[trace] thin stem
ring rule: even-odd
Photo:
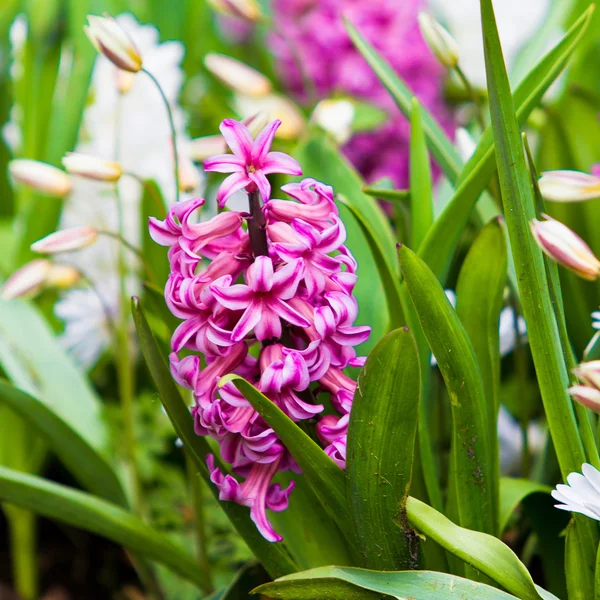
[[[477,120],[482,132],[486,129],[483,111],[478,95],[463,71],[458,64],[453,68],[456,74],[468,93],[475,107]]]
[[[36,544],[36,516],[32,512],[16,507],[6,507],[5,513],[8,520],[11,554],[13,565],[13,574],[15,582],[15,589],[24,600],[35,600],[38,596],[38,574]]]
[[[187,451],[185,451],[185,458],[186,466],[190,488],[190,492],[194,517],[194,523],[196,543],[196,550],[199,567],[205,574],[210,585],[204,590],[206,594],[210,594],[214,588],[212,579],[211,566],[210,562],[208,558],[206,523],[204,511],[203,482],[199,477],[197,470]]]
[[[156,277],[150,265],[145,258],[141,250],[129,242],[119,233],[106,230],[98,230],[98,234],[106,236],[117,240],[137,257],[143,265],[148,276],[152,282],[157,283]]]
[[[528,422],[520,422],[520,426],[522,435],[522,459],[521,478],[528,478],[531,466],[531,455],[529,441],[529,431]]]
[[[268,244],[267,240],[265,219],[261,203],[260,192],[257,190],[253,192],[248,192],[249,208],[250,216],[248,219],[248,231],[250,239],[251,247],[254,258],[261,256],[268,256]]]
[[[177,137],[173,115],[169,102],[160,84],[154,75],[145,69],[142,69],[154,83],[158,89],[165,105],[168,115],[171,132],[172,142],[174,157],[174,180],[175,186],[176,202],[179,202],[180,198],[179,185],[179,159],[177,145]]]

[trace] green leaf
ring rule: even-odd
[[[164,407],[177,433],[198,470],[207,483],[214,496],[218,499],[218,490],[210,481],[210,476],[206,463],[206,456],[214,453],[205,439],[195,434],[192,417],[175,384],[146,319],[138,298],[132,298],[133,316],[143,355]],[[281,544],[269,543],[260,534],[250,519],[248,509],[232,502],[221,502],[222,508],[240,535],[271,576],[275,577],[287,574],[297,570]],[[225,472],[223,464],[215,456],[215,464]]]
[[[165,202],[160,189],[155,181],[149,180],[143,181],[143,191],[140,215],[141,250],[144,257],[148,264],[151,265],[152,271],[156,278],[157,283],[161,286],[165,285],[170,271],[170,267],[167,255],[164,248],[152,240],[149,233],[148,222],[148,218],[151,216],[161,219],[165,219],[166,213]]]
[[[444,573],[425,571],[380,572],[354,568],[343,568],[335,566],[330,566],[294,574],[257,588],[254,592],[269,597],[285,600],[321,600],[325,598],[332,600],[375,600],[383,598],[395,598],[399,600],[456,600],[508,600],[516,598],[494,587]]]
[[[237,572],[232,580],[225,590],[219,596],[220,600],[246,600],[254,588],[268,582],[269,578],[265,570],[260,564],[254,563],[250,563],[245,565]]]
[[[595,575],[597,551],[597,538],[593,549],[589,546],[590,540],[589,531],[585,529],[586,522],[581,519],[572,519],[567,528],[565,555],[565,568],[568,596],[569,600],[587,600],[594,597],[595,591]]]
[[[453,420],[452,455],[455,467],[459,517],[462,526],[480,531],[495,532],[495,521],[492,476],[489,436],[490,426],[485,405],[485,395],[480,371],[472,345],[456,313],[435,276],[423,261],[405,246],[399,248],[399,258],[406,285],[425,336],[433,353],[436,357],[450,397]]]
[[[410,190],[401,190],[389,189],[381,187],[371,186],[367,186],[362,189],[364,193],[375,198],[392,202],[403,202],[410,199]]]
[[[390,328],[396,328],[403,324],[404,309],[403,309],[399,275],[395,273],[395,269],[391,266],[392,262],[386,253],[379,239],[370,225],[368,221],[363,218],[362,214],[358,211],[347,201],[345,197],[340,195],[338,198],[348,209],[358,224],[367,241],[381,281],[384,289],[385,296],[390,318]],[[372,279],[369,277],[364,277],[364,281]]]
[[[530,480],[503,477],[500,481],[500,501],[499,532],[503,533],[516,507],[526,498],[531,495],[536,493],[549,494],[553,488]]]
[[[0,466],[0,500],[30,510],[40,515],[105,537],[148,558],[167,566],[175,572],[204,589],[209,588],[209,583],[204,573],[199,569],[195,559],[169,541],[166,536],[156,531],[141,520],[119,507],[89,494]]]
[[[244,379],[234,374],[221,378],[220,385],[232,382],[264,420],[276,433],[296,461],[312,487],[315,494],[342,532],[347,532],[350,517],[345,495],[346,475],[306,433],[270,400]]]
[[[359,549],[368,568],[387,570],[414,567],[417,550],[414,546],[416,542],[407,529],[404,504],[410,490],[419,408],[419,391],[420,381],[419,358],[415,341],[410,331],[404,328],[393,331],[381,340],[370,354],[359,376],[349,424],[347,448],[348,502]]]
[[[436,510],[414,498],[409,497],[406,506],[409,523],[420,532],[440,545],[452,554],[489,577],[510,593],[524,600],[539,600],[540,596],[528,571],[511,549],[498,539],[488,534],[469,530],[458,526]],[[546,591],[544,597],[553,598]]]
[[[493,510],[497,513],[497,506],[499,475],[499,449],[497,427],[500,379],[499,320],[502,307],[507,267],[507,252],[504,231],[500,220],[493,220],[482,229],[473,244],[463,263],[456,288],[457,300],[456,311],[472,344],[481,371],[487,409],[488,441],[492,456],[490,484],[493,488],[492,496],[496,503]]]
[[[34,431],[42,436],[47,445],[58,457],[65,466],[86,490],[96,495],[121,506],[127,507],[128,503],[119,479],[107,460],[74,429],[42,402],[0,379],[0,401],[21,417],[28,426],[32,426]]]
[[[411,210],[411,244],[417,251],[434,221],[434,212],[432,191],[433,187],[430,163],[427,148],[423,125],[422,111],[418,101],[413,99],[410,118],[411,126],[410,149],[410,188]]]

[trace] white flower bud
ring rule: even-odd
[[[278,94],[272,94],[268,96],[260,98],[254,98],[240,95],[235,98],[235,107],[238,113],[245,116],[260,113],[267,115],[267,122],[277,119],[282,122],[275,135],[276,138],[286,140],[296,140],[306,127],[306,120],[302,112],[299,108],[293,101],[286,97]],[[249,125],[249,129],[254,130],[254,122]]]
[[[81,272],[71,265],[57,264],[51,264],[46,280],[46,286],[61,289],[71,289],[81,278]]]
[[[422,35],[427,44],[440,62],[449,69],[453,69],[458,65],[459,57],[459,50],[458,45],[453,36],[430,15],[426,13],[421,12],[418,17],[419,24]]]
[[[327,99],[319,102],[312,113],[311,120],[333,136],[337,143],[342,144],[348,141],[352,134],[352,125],[355,114],[355,110],[353,104],[348,100],[339,100]]]
[[[94,243],[98,236],[98,232],[94,227],[88,226],[80,226],[61,230],[54,232],[32,244],[31,247],[32,251],[43,254],[54,254],[78,250],[88,246]]]
[[[119,180],[123,172],[121,165],[116,162],[107,160],[94,156],[81,153],[74,153],[68,152],[62,160],[62,164],[70,174],[84,177],[100,181],[115,182]]]
[[[16,159],[10,161],[8,165],[10,176],[14,182],[25,185],[37,191],[46,195],[61,198],[65,197],[71,190],[71,182],[69,176],[63,171],[47,163],[29,159]]]
[[[260,19],[261,15],[260,6],[256,0],[208,0],[208,4],[215,10],[227,16],[239,18],[251,21],[256,21]]]
[[[5,299],[14,299],[24,297],[30,297],[36,295],[46,285],[48,274],[51,268],[51,264],[48,260],[42,259],[36,259],[26,264],[10,276],[4,284],[0,292],[1,297]]]
[[[541,193],[545,200],[559,202],[572,202],[581,201],[598,198],[600,197],[600,177],[576,171],[562,170],[557,171],[552,171],[543,173],[539,181],[539,185]]]
[[[247,96],[256,97],[263,97],[271,93],[272,85],[268,78],[258,71],[235,59],[221,54],[213,53],[208,53],[204,59],[204,63],[207,69],[227,86],[236,92]]]

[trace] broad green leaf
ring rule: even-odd
[[[30,475],[18,472],[8,468],[0,467],[0,500],[30,510],[40,515],[105,537],[148,558],[165,565],[183,577],[206,589],[209,585],[205,576],[198,567],[194,558],[172,543],[168,538],[125,510],[113,504],[86,493]]]
[[[406,247],[399,248],[399,259],[405,282],[425,336],[433,353],[436,357],[450,397],[453,421],[452,453],[455,469],[460,525],[479,531],[495,532],[496,516],[494,512],[493,484],[490,479],[493,475],[489,437],[490,426],[488,421],[483,384],[480,371],[472,345],[456,313],[435,276],[425,263]]]
[[[484,38],[484,47],[491,117],[496,148],[496,158],[506,218],[519,287],[523,312],[528,328],[528,336],[549,428],[564,479],[571,471],[577,471],[585,460],[585,453],[570,400],[566,392],[569,380],[562,352],[558,328],[547,280],[543,256],[529,229],[529,223],[536,216],[533,190],[501,48],[491,0],[480,0]],[[574,585],[587,592],[593,590],[593,566],[589,570],[587,561],[594,560],[599,538],[596,524],[585,518],[576,517],[577,525],[567,546],[566,554],[569,592]],[[569,578],[574,584],[569,587]]]
[[[417,251],[430,229],[434,219],[433,197],[432,192],[433,186],[431,169],[423,126],[422,110],[418,101],[413,98],[410,116],[411,131],[410,142],[410,188],[411,210],[411,244]]]
[[[18,414],[28,426],[29,431],[34,431],[40,435],[51,451],[55,453],[65,466],[85,489],[98,496],[126,508],[128,503],[117,475],[106,459],[73,428],[41,401],[0,379],[0,402]]]
[[[270,597],[286,600],[321,600],[325,598],[332,600],[375,600],[383,598],[394,598],[400,600],[484,600],[509,600],[515,597],[494,587],[444,573],[428,571],[413,571],[385,572],[345,567],[331,566],[297,573],[259,587],[254,592]]]
[[[371,186],[367,186],[362,189],[364,193],[375,198],[392,202],[403,202],[410,199],[410,190],[402,190],[388,189],[381,187]]]
[[[365,567],[387,570],[414,567],[418,546],[406,527],[404,502],[410,490],[419,408],[419,393],[420,381],[419,358],[415,341],[408,328],[395,330],[382,339],[371,352],[359,376],[349,424],[347,448],[347,497],[354,530]]]
[[[339,201],[343,203],[348,209],[355,220],[358,224],[367,241],[381,281],[383,286],[390,319],[390,328],[396,328],[403,324],[404,309],[402,304],[402,300],[399,276],[391,265],[392,263],[381,243],[368,221],[363,218],[362,214],[358,211],[348,202],[344,196],[339,196]],[[367,271],[363,277],[366,282],[372,280]]]
[[[205,480],[213,495],[218,499],[218,490],[210,481],[210,476],[206,463],[206,456],[213,453],[205,439],[195,434],[193,420],[175,384],[146,319],[138,298],[132,298],[133,316],[143,355],[164,407],[175,429],[199,472]],[[267,542],[260,534],[250,519],[248,509],[232,502],[222,502],[221,507],[245,542],[272,577],[282,576],[297,570],[282,545]],[[225,472],[224,464],[215,456],[215,464]]]
[[[406,115],[410,115],[413,98],[413,94],[390,66],[373,47],[349,21],[345,19],[345,26],[352,41],[358,50],[368,63],[392,96],[401,112]],[[436,161],[447,175],[453,181],[461,168],[462,162],[458,151],[429,112],[423,111],[423,129],[429,141],[432,153]]]
[[[500,481],[499,528],[499,532],[502,533],[506,527],[516,507],[526,498],[532,494],[540,493],[545,494],[549,494],[553,488],[530,480],[504,477]]]
[[[524,600],[539,600],[540,596],[528,571],[511,549],[500,540],[490,535],[460,527],[436,510],[414,498],[409,497],[406,506],[409,523],[420,532],[440,545],[452,554],[489,577],[510,593]],[[546,591],[544,597],[553,598]]]
[[[507,268],[507,254],[504,230],[500,221],[494,219],[482,229],[472,246],[463,263],[456,288],[457,300],[456,311],[472,344],[479,365],[483,383],[487,410],[488,440],[492,455],[491,474],[489,485],[493,487],[494,510],[497,515],[499,475],[499,449],[497,427],[497,418],[499,403],[500,371],[499,320],[502,307]]]
[[[232,382],[264,420],[274,430],[300,467],[312,487],[315,494],[325,509],[341,530],[348,535],[348,528],[350,517],[345,495],[346,475],[306,433],[270,400],[244,379],[234,374],[230,374],[221,379],[221,385],[227,382]]]

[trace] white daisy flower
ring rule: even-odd
[[[567,480],[568,485],[562,484],[557,485],[556,489],[552,491],[552,497],[560,503],[554,506],[558,509],[579,513],[596,520],[600,520],[600,472],[590,464],[586,463],[582,465],[582,474],[574,472],[568,475]]]

